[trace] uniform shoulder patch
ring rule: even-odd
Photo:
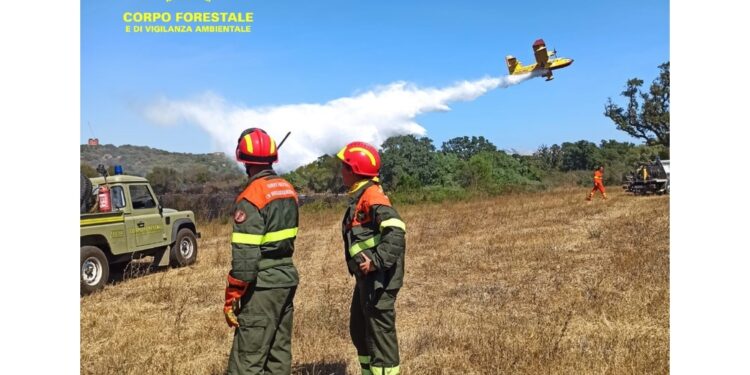
[[[246,213],[242,210],[241,209],[237,209],[233,215],[235,223],[239,224],[244,222],[247,218],[247,217]]]

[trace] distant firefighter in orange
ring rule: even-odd
[[[603,184],[603,179],[604,167],[600,165],[594,172],[594,176],[593,178],[594,184],[593,188],[587,197],[587,201],[591,201],[596,191],[598,191],[601,193],[603,200],[606,200],[607,198],[604,185]]]

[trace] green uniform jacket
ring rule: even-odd
[[[343,218],[342,227],[345,258],[351,273],[356,275],[358,282],[373,282],[373,290],[383,289],[392,290],[401,288],[403,284],[404,270],[405,240],[405,225],[380,186],[373,179],[362,183],[351,194],[348,208]],[[363,252],[371,259],[376,271],[369,273],[365,278],[357,272],[356,264],[360,262],[358,255]]]
[[[273,171],[269,169],[252,176],[246,189],[238,196],[235,208],[232,238],[232,269],[229,274],[234,278],[255,284],[260,288],[276,288],[297,286],[299,278],[297,271],[292,261],[294,242],[298,228],[298,206],[296,193],[291,185]]]

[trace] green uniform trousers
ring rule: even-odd
[[[293,300],[297,286],[289,288],[280,288],[266,289],[256,288],[249,290],[242,300],[243,304],[237,317],[240,326],[236,328],[232,347],[229,358],[227,375],[283,374],[287,375],[291,373],[291,342],[293,322]]]
[[[368,289],[364,284],[358,282],[354,289],[350,311],[350,333],[353,343],[357,350],[363,375],[379,375],[383,374],[398,375],[400,370],[399,365],[400,361],[395,320],[396,316],[394,306],[398,290],[380,290],[374,293],[368,293]]]

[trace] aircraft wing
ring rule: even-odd
[[[544,42],[542,39],[537,39],[532,46],[534,53],[536,61],[539,67],[547,67],[549,59],[549,55]]]

